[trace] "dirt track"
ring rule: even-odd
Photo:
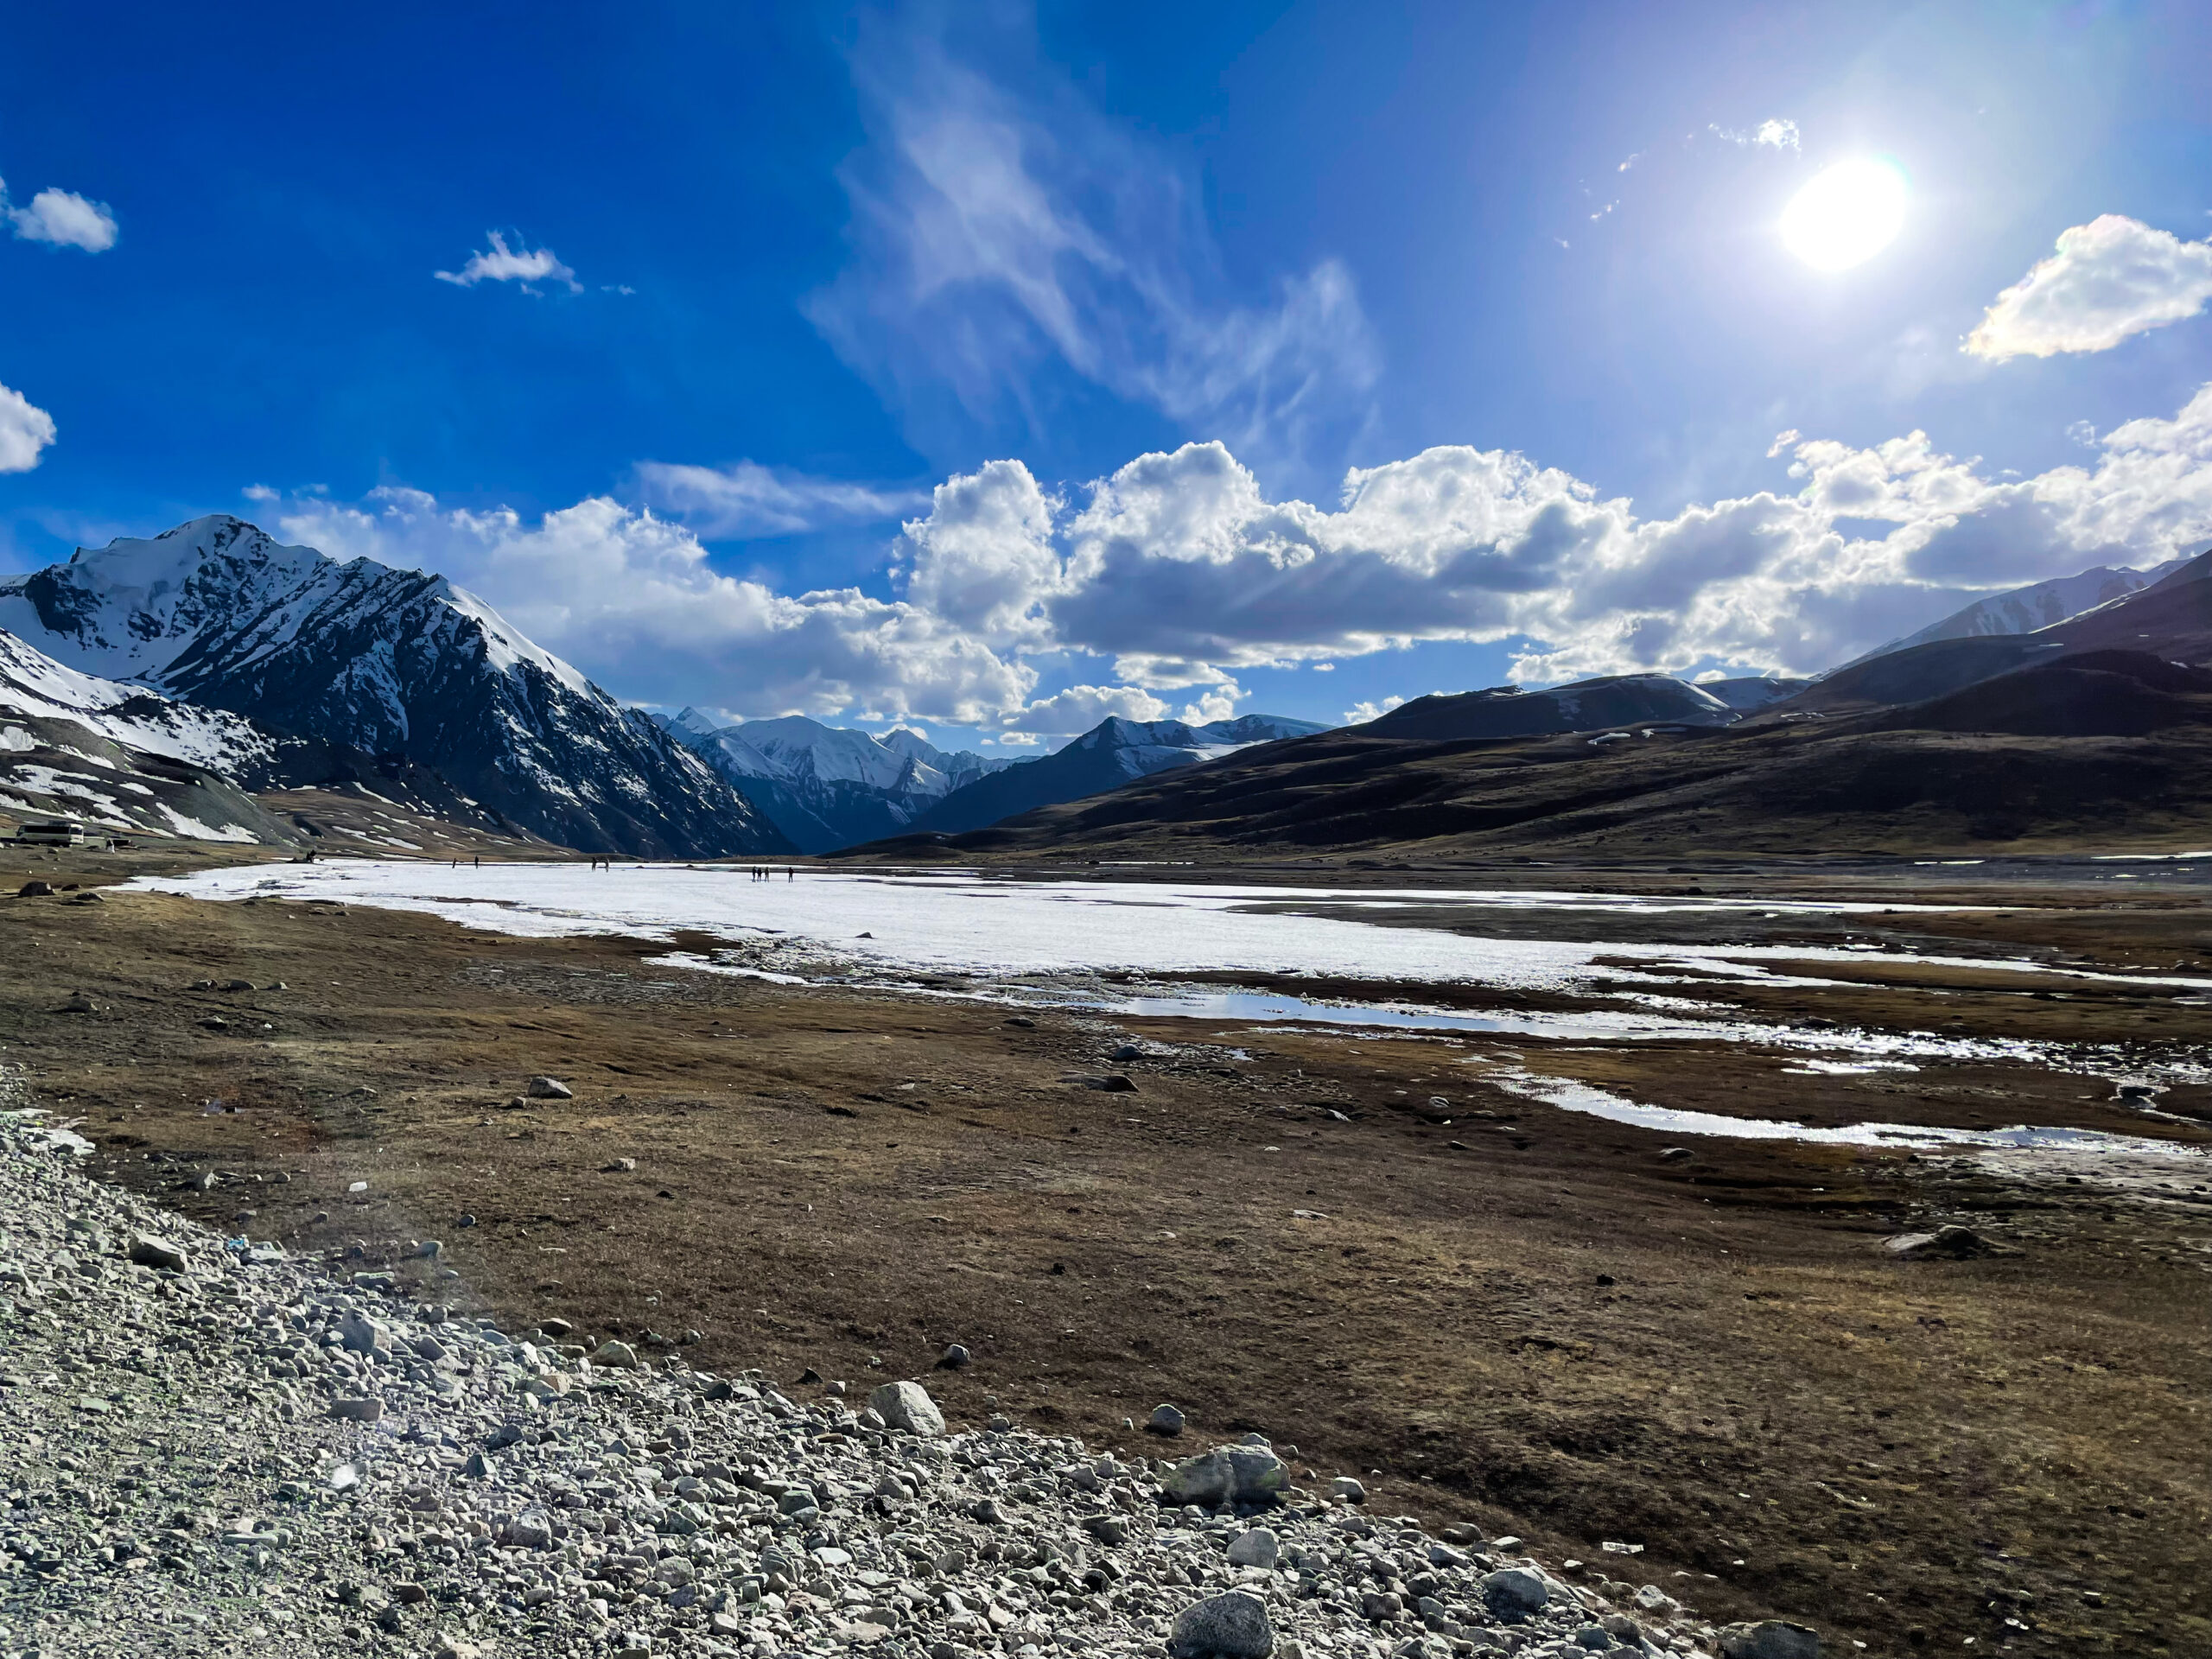
[[[1632,1571],[1717,1618],[1768,1611],[1818,1622],[1840,1649],[2143,1654],[2212,1653],[2212,1478],[2203,1451],[2212,1379],[2212,1191],[2032,1181],[1954,1157],[1709,1139],[1669,1160],[1668,1137],[1516,1099],[1463,1062],[1502,1047],[1046,1014],[1022,1028],[987,1006],[763,985],[641,966],[663,948],[625,941],[502,942],[416,916],[116,893],[104,905],[1,899],[0,1001],[35,1093],[103,1143],[102,1166],[198,1214],[292,1244],[391,1256],[409,1238],[440,1238],[468,1293],[522,1322],[556,1313],[594,1333],[700,1335],[704,1362],[858,1378],[919,1372],[952,1339],[976,1350],[975,1369],[932,1382],[957,1418],[1002,1408],[1134,1451],[1122,1421],[1172,1399],[1202,1437],[1261,1427],[1319,1473],[1360,1472],[1383,1511],[1471,1517],[1606,1569],[1601,1540],[1643,1543]],[[1792,1076],[1773,1053],[1586,1044],[1542,1066],[1666,1105],[1817,1120],[2067,1124],[2204,1142],[2209,1097],[2177,1090],[2152,1120],[2082,1075],[1980,1065],[1867,1076]],[[2196,896],[2144,890],[2117,907],[2109,891],[2036,893],[2065,910],[1943,923],[1960,946],[2031,944],[2106,963],[2168,966],[2212,942]],[[2194,1050],[2212,1013],[2131,985],[2078,985],[2053,1002],[1966,981],[1942,1004],[1960,1031]],[[1881,984],[1911,970],[1869,962],[1867,988],[1822,1001],[1827,1017],[1904,1027],[1925,1017],[1927,997]],[[1964,1218],[2006,1252],[1966,1262],[1891,1261],[1885,1235]],[[572,1081],[575,1101],[506,1105],[536,1072]],[[38,865],[44,880],[108,879],[113,860]],[[1099,1093],[1065,1077],[1127,1073],[1134,1092]],[[1109,1065],[1107,1052],[1134,1036],[1167,1052]],[[237,976],[283,991],[191,990]],[[80,987],[99,1012],[56,1011]]]

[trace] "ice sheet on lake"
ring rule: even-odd
[[[1816,988],[1829,982],[1777,973],[1767,964],[1868,962],[1862,950],[1794,945],[1609,944],[1479,937],[1302,913],[1288,906],[1389,910],[1414,904],[1481,911],[1533,907],[1678,912],[1692,901],[1592,893],[1503,891],[1300,889],[1222,885],[1013,880],[964,873],[816,873],[759,881],[730,867],[650,865],[596,869],[574,863],[519,863],[454,868],[431,862],[337,860],[308,865],[238,867],[175,878],[141,878],[134,886],[210,899],[276,896],[426,912],[474,927],[524,936],[621,935],[664,941],[686,930],[730,939],[790,937],[874,969],[1001,976],[1077,972],[1176,974],[1220,972],[1491,986],[1501,989],[1585,991],[1607,985],[1672,983],[1686,974]],[[2052,970],[2023,961],[1923,957],[1890,960],[2038,976]],[[1853,913],[1895,906],[1698,901],[1702,908]],[[2130,975],[2126,982],[2212,990],[2212,980]]]

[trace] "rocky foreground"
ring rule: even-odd
[[[1071,1652],[1198,1659],[1447,1659],[1718,1653],[1728,1659],[1815,1659],[1814,1632],[1781,1622],[1713,1629],[1655,1585],[1637,1586],[1577,1562],[1550,1572],[1503,1539],[1368,1515],[1357,1481],[1339,1477],[1325,1497],[1294,1487],[1287,1465],[1260,1435],[1198,1455],[1126,1463],[1007,1423],[951,1433],[920,1383],[882,1382],[861,1403],[830,1382],[811,1402],[790,1399],[758,1371],[724,1378],[613,1343],[576,1343],[559,1321],[517,1338],[418,1299],[440,1282],[435,1245],[421,1247],[421,1275],[358,1271],[207,1232],[85,1173],[77,1138],[19,1112],[0,1116],[0,1654],[10,1659],[112,1654],[547,1656],[772,1655],[865,1645],[909,1659]]]

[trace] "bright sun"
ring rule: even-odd
[[[1805,185],[1790,201],[1780,219],[1781,235],[1790,250],[1808,264],[1823,270],[1841,270],[1865,262],[1890,244],[1903,227],[1907,192],[1906,181],[1897,168],[1879,160],[1855,159],[1832,165]]]

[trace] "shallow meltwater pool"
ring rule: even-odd
[[[1634,895],[1575,891],[1289,888],[1193,882],[1031,881],[969,872],[806,872],[761,880],[727,866],[501,863],[475,868],[416,861],[337,860],[137,879],[132,887],[213,900],[265,897],[429,912],[472,928],[523,937],[616,936],[665,941],[699,933],[725,943],[709,955],[688,950],[651,959],[663,967],[1122,1016],[1342,1027],[1364,1034],[1487,1035],[1559,1041],[1708,1041],[1778,1051],[1797,1071],[1835,1073],[1936,1061],[2011,1062],[2109,1075],[2117,1054],[2051,1045],[1750,1020],[1732,1007],[1682,994],[1733,987],[1791,988],[1815,1007],[1821,992],[1864,985],[1821,970],[1870,960],[1865,946],[1627,942],[1486,937],[1478,929],[1484,914],[1555,911],[1588,930],[1590,915],[1712,915],[1716,931],[1747,913],[1807,918],[1948,911],[1957,907]],[[1579,1085],[1522,1074],[1514,1087],[1529,1099],[1670,1132],[1886,1145],[2086,1148],[2098,1140],[2164,1146],[2069,1130],[1952,1131],[1875,1123],[1840,1130],[1638,1105]],[[1880,959],[1923,969],[2018,976],[2023,990],[2061,980],[2123,978],[2133,988],[2212,993],[2212,980],[2179,976],[2107,976],[2021,960],[1883,952]],[[1397,988],[1426,984],[1573,997],[1584,1006],[1555,1011],[1425,1007]],[[1375,1001],[1174,982],[1176,976],[1234,975],[1376,984]],[[1402,924],[1413,908],[1461,931]]]

